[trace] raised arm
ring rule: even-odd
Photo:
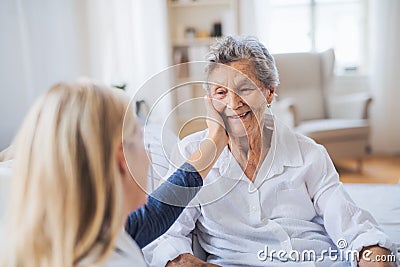
[[[194,197],[201,188],[203,184],[202,180],[206,177],[227,143],[228,139],[222,119],[213,106],[209,98],[205,96],[205,102],[207,110],[207,125],[209,129],[207,138],[203,140],[199,147],[179,169],[169,177],[169,179],[150,195],[146,204],[129,215],[125,225],[125,229],[129,234],[138,244],[142,248],[166,232],[179,216],[183,210]]]

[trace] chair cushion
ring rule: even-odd
[[[325,142],[342,140],[357,139],[367,139],[369,134],[369,130],[370,128],[367,120],[345,119],[326,119],[324,120],[315,120],[305,121],[295,128],[295,132],[296,131],[305,135],[321,143]]]

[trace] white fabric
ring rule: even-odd
[[[125,231],[121,231],[117,239],[116,248],[117,246],[118,250],[113,251],[106,263],[103,264],[102,267],[130,267],[128,266],[142,267],[146,266],[143,256],[139,247]]]
[[[360,249],[364,246],[376,244],[392,249],[392,244],[388,237],[381,231],[370,214],[358,208],[350,198],[339,181],[337,173],[325,149],[310,139],[295,133],[278,121],[276,121],[276,131],[272,140],[271,148],[253,184],[245,177],[240,167],[226,147],[205,181],[205,185],[193,202],[194,206],[187,208],[168,232],[143,250],[146,260],[150,266],[165,266],[166,262],[183,253],[192,253],[190,233],[196,226],[199,241],[204,250],[209,254],[208,261],[222,266],[280,266],[284,263],[277,260],[263,262],[258,259],[257,253],[267,245],[269,250],[301,251],[312,248],[318,255],[324,249],[336,249],[335,243],[340,239],[345,239],[349,249]],[[182,140],[181,147],[185,148],[185,154],[190,156],[205,136],[205,131],[194,134]],[[332,262],[326,261],[315,266],[330,266]],[[272,125],[272,119],[267,115],[267,125]],[[314,266],[311,262],[299,264],[306,266]],[[255,193],[248,193],[254,189]],[[274,161],[271,166],[272,157]]]
[[[400,65],[400,33],[399,29],[400,21],[400,1],[386,0],[369,0],[370,19],[369,22],[370,26],[370,58],[369,63],[370,67],[369,86],[374,99],[371,108],[371,127],[372,125],[371,140],[372,150],[377,153],[386,154],[394,154],[400,152],[400,122],[397,114],[400,114],[400,106],[398,102],[400,98],[400,85],[399,81]]]

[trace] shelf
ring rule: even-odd
[[[169,3],[169,7],[174,8],[196,7],[209,6],[222,6],[220,5],[230,6],[230,1],[226,0],[191,0],[193,1],[187,0],[178,0],[172,1],[170,0]]]

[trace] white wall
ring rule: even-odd
[[[40,0],[31,1],[13,0],[2,0],[0,4],[0,126],[0,150],[9,145],[19,126],[23,117],[34,100],[39,94],[47,89],[53,84],[58,81],[70,80],[85,74],[86,65],[85,52],[84,39],[81,33],[81,29],[79,11],[76,1],[62,1]]]
[[[109,85],[124,82],[129,84],[129,91],[132,95],[142,83],[152,75],[164,69],[168,63],[167,27],[166,20],[166,2],[159,0],[120,0],[116,1],[102,0],[63,0],[59,1],[49,0],[0,0],[0,151],[9,145],[28,109],[32,104],[35,98],[55,83],[61,81],[72,81],[83,75]],[[158,87],[153,89],[152,95],[161,95],[164,88]],[[163,108],[169,108],[167,102]]]
[[[371,38],[371,65],[370,86],[374,99],[371,115],[372,119],[372,147],[375,152],[388,154],[400,153],[400,107],[399,103],[400,95],[400,48],[400,1],[392,0],[370,0]]]

